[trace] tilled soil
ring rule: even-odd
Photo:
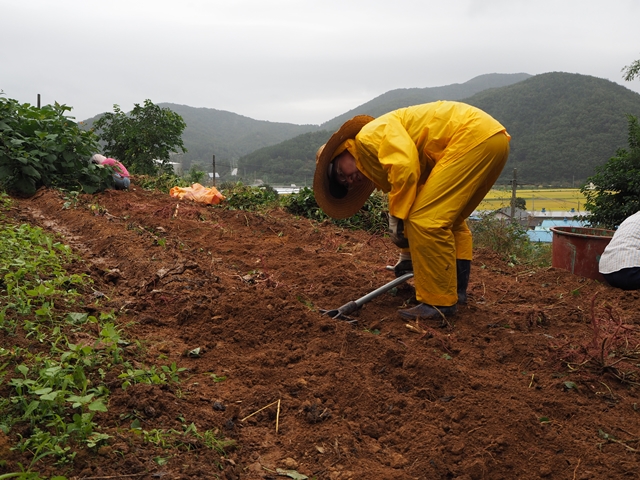
[[[9,216],[59,234],[85,260],[74,267],[92,276],[96,292],[86,296],[85,311],[114,311],[132,346],[126,350],[127,360],[139,365],[178,365],[182,381],[163,385],[135,384],[123,391],[115,374],[106,377],[111,390],[107,413],[99,413],[97,421],[111,437],[107,446],[77,456],[73,465],[56,472],[72,478],[258,479],[299,478],[340,480],[481,479],[605,479],[640,478],[640,395],[635,374],[640,369],[640,297],[561,270],[508,264],[491,251],[477,249],[472,266],[468,303],[449,324],[427,320],[409,326],[395,312],[413,302],[412,280],[366,303],[346,321],[321,315],[321,309],[333,309],[359,298],[394,279],[384,265],[396,263],[397,251],[388,239],[320,224],[279,211],[254,213],[179,201],[163,194],[134,187],[129,191],[109,191],[68,203],[58,191],[42,189],[31,199],[16,199]],[[166,450],[131,431],[132,418],[139,420],[142,430],[177,429],[193,422],[199,431],[216,430],[238,444],[224,456],[193,441],[187,448]],[[6,462],[0,473],[16,470],[29,459],[7,448],[11,433],[0,442]],[[2,346],[30,340],[0,335]]]

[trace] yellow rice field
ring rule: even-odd
[[[526,210],[532,210],[539,211],[544,208],[547,211],[571,211],[572,207],[577,212],[585,213],[584,207],[585,199],[578,189],[518,189],[515,197],[522,198],[526,201]],[[477,208],[479,210],[495,210],[504,207],[509,207],[510,205],[512,194],[510,187],[500,187],[491,190]]]

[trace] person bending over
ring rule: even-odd
[[[92,155],[91,161],[96,164],[110,166],[114,169],[113,177],[115,189],[128,189],[130,185],[130,177],[129,173],[122,163],[112,158],[108,158],[99,154]]]
[[[317,152],[314,179],[314,195],[319,206],[330,216],[337,219],[350,217],[361,208],[375,188],[388,194],[390,237],[401,250],[396,269],[397,275],[413,270],[418,306],[398,312],[404,319],[437,318],[456,315],[458,301],[465,304],[472,257],[472,238],[466,219],[480,203],[498,178],[508,158],[510,136],[499,122],[478,108],[460,102],[439,101],[395,110],[377,118],[359,115],[344,123]]]

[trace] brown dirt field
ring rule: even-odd
[[[418,325],[422,333],[410,330],[396,312],[413,298],[411,281],[372,300],[352,316],[358,324],[332,319],[318,313],[356,299],[394,279],[384,266],[396,260],[397,251],[388,239],[317,223],[282,212],[252,213],[177,201],[164,194],[134,188],[130,191],[109,191],[93,196],[82,196],[75,208],[64,208],[61,193],[43,188],[31,199],[15,199],[9,216],[60,234],[86,261],[75,267],[94,278],[93,288],[107,295],[99,302],[87,292],[85,311],[115,310],[128,339],[139,341],[140,350],[127,350],[127,360],[148,366],[174,363],[185,368],[180,383],[157,385],[136,384],[123,391],[117,378],[111,378],[108,412],[99,414],[97,421],[111,437],[108,445],[78,456],[72,468],[47,470],[78,479],[126,478],[143,479],[285,479],[282,469],[316,479],[345,480],[476,479],[640,479],[640,395],[637,382],[640,359],[640,294],[624,292],[555,268],[538,269],[505,263],[491,251],[476,250],[472,268],[468,302],[450,325],[424,321]],[[193,443],[191,450],[164,450],[130,432],[131,418],[139,418],[143,429],[181,429],[184,421],[195,424],[199,432],[217,429],[238,444],[226,457]],[[18,462],[29,464],[28,458],[5,448],[10,438],[0,436],[0,449],[7,462],[0,472],[16,471]],[[1,346],[26,341],[0,334]],[[203,349],[200,358],[184,355],[195,348]],[[159,466],[153,458],[168,457],[168,463]],[[214,383],[212,373],[227,380]]]

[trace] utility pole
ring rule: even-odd
[[[37,94],[37,108],[40,109],[41,107],[41,95],[39,94]]]
[[[511,209],[511,219],[512,223],[515,223],[516,219],[515,218],[516,200],[517,180],[517,169],[515,168],[514,167],[513,172],[512,188]]]
[[[212,155],[212,159],[213,177],[212,175],[213,185],[215,188],[216,184],[216,166],[215,159],[215,155],[216,154]]]

